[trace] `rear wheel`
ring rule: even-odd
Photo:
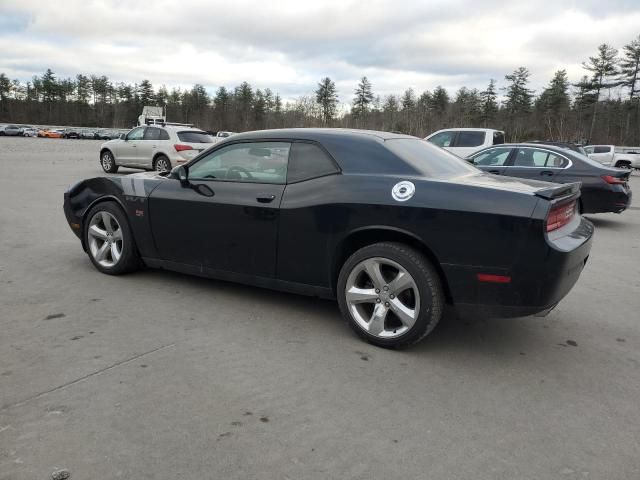
[[[374,244],[360,249],[347,259],[340,272],[337,288],[338,301],[343,316],[355,332],[370,343],[387,348],[404,348],[418,342],[432,331],[442,317],[444,305],[444,294],[439,275],[426,257],[418,251],[404,244],[391,242]]]
[[[630,169],[631,169],[631,163],[627,161],[620,161],[616,163],[615,167],[619,168]]]
[[[161,172],[170,171],[171,169],[171,163],[169,159],[164,155],[159,155],[156,159],[154,163],[154,169],[157,171]]]
[[[116,173],[118,170],[118,166],[115,162],[113,155],[110,151],[107,150],[102,153],[101,158],[101,165],[104,171],[108,173]]]
[[[133,236],[125,215],[120,207],[112,202],[103,202],[92,208],[86,218],[84,234],[85,243],[89,257],[96,268],[103,273],[115,275],[130,272],[139,268],[140,260]]]

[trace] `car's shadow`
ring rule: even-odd
[[[434,331],[424,340],[404,351],[409,355],[422,357],[445,356],[457,353],[467,356],[486,358],[490,357],[513,358],[546,349],[557,340],[545,326],[549,322],[544,319],[533,317],[510,319],[464,319],[457,317],[451,308],[448,306],[441,321]],[[322,336],[330,330],[330,335],[353,335],[343,320],[336,301],[322,299],[228,282],[209,279],[168,271],[147,269],[132,275],[138,283],[141,275],[145,277],[145,283],[156,282],[178,288],[183,294],[200,296],[202,291],[215,291],[216,296],[223,294],[226,301],[258,305],[266,311],[281,311],[287,315],[276,315],[273,321],[286,322],[285,317],[313,320],[313,324],[307,324],[311,334],[315,331]],[[364,344],[358,349],[373,353],[378,349],[374,346]],[[344,339],[337,337],[336,342]],[[354,341],[359,342],[354,335]]]
[[[612,230],[617,230],[621,231],[629,228],[629,224],[624,221],[624,218],[617,216],[614,218],[600,216],[586,215],[584,216],[593,223],[596,228],[604,228]],[[624,211],[623,213],[619,215],[624,215]]]

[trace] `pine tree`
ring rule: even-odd
[[[336,85],[329,77],[325,77],[318,83],[318,87],[315,91],[316,101],[319,105],[321,109],[322,121],[324,126],[328,126],[335,116],[337,108],[338,100]]]
[[[374,97],[372,90],[372,86],[366,76],[362,77],[355,91],[355,97],[352,104],[352,115],[363,124],[368,114],[370,105],[373,101]]]
[[[151,106],[153,102],[154,94],[153,87],[150,81],[145,79],[141,81],[141,82],[138,86],[137,90],[141,106]]]
[[[636,95],[640,93],[640,34],[638,37],[623,47],[623,56],[620,63],[620,76],[621,84],[629,89],[629,99],[632,100]]]
[[[488,85],[486,90],[480,92],[481,111],[480,118],[485,129],[491,122],[493,122],[498,112],[498,108],[496,87],[496,83],[494,79],[490,79],[489,85]]]
[[[570,100],[568,92],[569,86],[566,70],[558,70],[549,84],[543,91],[537,101],[536,106],[544,118],[548,131],[549,136],[552,140],[555,138],[562,141],[566,141],[566,123],[570,107]]]
[[[617,50],[606,44],[601,44],[598,48],[598,54],[594,57],[589,57],[589,62],[583,62],[583,68],[592,72],[592,83],[596,101],[594,104],[591,126],[589,132],[589,139],[592,138],[596,123],[598,102],[602,89],[611,88],[619,84],[619,81],[613,79],[618,74],[617,61]]]

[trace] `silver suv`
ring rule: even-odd
[[[166,126],[155,125],[137,127],[116,139],[108,141],[102,144],[100,150],[100,163],[106,173],[115,173],[120,166],[150,170],[167,171],[175,166],[189,161],[204,150],[212,146],[215,142],[214,138],[206,132],[195,128],[180,126]]]

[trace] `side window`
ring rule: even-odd
[[[291,183],[336,173],[338,170],[334,163],[321,148],[316,145],[307,143],[294,143],[291,148],[291,153],[289,161],[287,179],[288,183]]]
[[[475,147],[483,145],[485,141],[485,132],[479,131],[460,131],[458,134],[455,145],[457,147]]]
[[[549,153],[546,162],[545,167],[556,168],[563,168],[568,165],[568,160],[560,156],[553,153]]]
[[[160,132],[158,140],[171,140],[167,131],[162,129],[159,129]]]
[[[505,142],[504,132],[498,131],[497,131],[493,133],[493,145],[497,145],[504,144]]]
[[[514,158],[513,166],[522,167],[544,167],[547,160],[548,152],[531,148],[520,148],[516,153],[515,160]]]
[[[594,147],[593,148],[593,153],[610,153],[611,149],[611,147],[607,146],[596,146]]]
[[[428,139],[428,141],[440,147],[448,147],[452,146],[453,140],[455,136],[456,132],[454,131],[444,131],[446,132],[441,132]]]
[[[145,130],[144,135],[144,140],[158,140],[160,139],[160,135],[162,131],[161,129],[153,127],[149,127]]]
[[[483,166],[501,166],[505,164],[512,149],[508,148],[495,148],[482,152],[474,157],[473,156],[473,161],[474,165]]]
[[[594,148],[589,146],[590,147],[584,147],[585,152],[587,155],[590,154],[595,153],[593,152]]]
[[[287,173],[287,165],[291,144],[287,142],[252,142],[250,143],[240,143],[227,146],[211,153],[189,168],[189,177],[196,179],[215,179],[239,182],[282,184],[286,183]]]
[[[129,132],[126,136],[127,140],[142,140],[143,138],[145,127],[137,127]]]

